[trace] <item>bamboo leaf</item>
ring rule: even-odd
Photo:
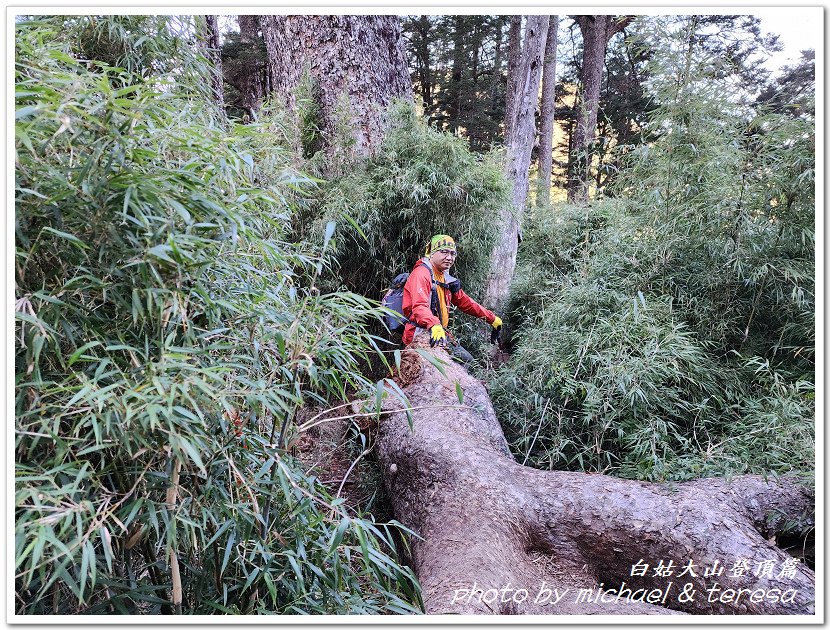
[[[111,536],[109,531],[106,527],[102,527],[97,531],[102,542],[102,546],[106,563],[109,571],[112,572],[113,568],[112,564],[114,556],[111,541]]]
[[[199,469],[203,474],[207,474],[204,463],[196,446],[191,440],[181,436],[175,436],[175,443],[176,447],[182,450],[188,457]]]
[[[220,575],[224,575],[226,569],[233,549],[236,538],[236,530],[235,528],[231,530],[229,535],[220,569]]]
[[[34,115],[41,107],[37,105],[28,105],[23,107],[22,107],[15,110],[15,120],[19,120],[24,118],[28,118]]]
[[[72,234],[55,229],[49,226],[44,226],[41,231],[52,234],[63,240],[69,241],[72,244],[82,249],[89,249],[89,246],[76,236]]]
[[[327,248],[329,242],[334,233],[336,226],[336,221],[329,221],[326,226],[325,230],[322,250],[325,251]]]
[[[342,541],[346,531],[351,523],[351,519],[348,517],[343,517],[340,521],[333,535],[329,545],[329,554],[335,553]]]
[[[100,341],[90,341],[74,351],[69,357],[67,361],[67,366],[72,366],[77,360],[83,356],[85,352],[91,348],[102,344]],[[85,357],[88,358],[96,359],[96,357]]]
[[[175,265],[176,262],[169,254],[173,252],[173,248],[167,244],[159,244],[147,250],[147,254],[152,257],[168,262]]]

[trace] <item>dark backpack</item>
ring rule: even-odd
[[[384,315],[384,321],[391,332],[402,332],[408,320],[403,314],[402,303],[404,288],[406,282],[409,277],[410,273],[401,273],[394,278],[390,287],[381,301],[381,305],[395,312]]]
[[[394,278],[389,288],[382,299],[381,304],[395,313],[384,315],[384,320],[390,331],[402,333],[406,323],[413,323],[404,316],[402,305],[404,287],[411,273],[401,273]],[[437,285],[450,290],[453,294],[460,290],[461,284],[459,280],[446,274],[451,282],[445,283],[435,281],[430,265],[423,263],[428,267],[432,281],[432,287],[430,305],[430,309],[434,315],[439,316]]]

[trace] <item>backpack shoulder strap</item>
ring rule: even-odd
[[[432,266],[428,259],[424,257],[424,258],[419,259],[417,265],[421,265],[427,268],[430,274],[431,280],[435,282]]]
[[[418,262],[429,270],[431,282],[431,289],[430,310],[436,317],[440,317],[439,311],[437,285],[442,283],[438,283],[435,278],[432,267],[427,258],[421,258]]]

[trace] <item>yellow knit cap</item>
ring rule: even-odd
[[[445,249],[456,251],[456,245],[454,240],[451,236],[440,234],[432,237],[426,249],[425,255],[429,256],[434,252],[438,250]]]

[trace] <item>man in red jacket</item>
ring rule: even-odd
[[[449,274],[449,270],[455,261],[457,253],[456,246],[453,238],[447,235],[440,234],[432,237],[426,251],[426,255],[417,262],[404,287],[402,306],[403,314],[409,321],[405,327],[402,340],[405,345],[410,344],[414,336],[416,326],[430,331],[430,345],[446,345],[447,334],[446,330],[449,319],[449,305],[454,305],[466,313],[486,320],[497,331],[502,325],[502,320],[491,311],[484,308],[467,295],[461,288],[460,282]],[[472,356],[455,342],[451,348],[451,353],[467,364],[473,360]]]

